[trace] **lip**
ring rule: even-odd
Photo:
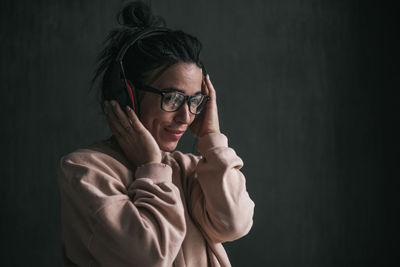
[[[165,131],[170,138],[178,140],[179,138],[180,140],[180,137],[184,134],[185,130],[177,130],[168,128],[164,128]]]

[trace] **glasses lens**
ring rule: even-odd
[[[177,92],[170,92],[165,94],[163,99],[162,108],[166,111],[176,111],[182,104],[185,99],[184,95],[181,94]]]
[[[195,114],[199,114],[202,110],[206,101],[205,102],[205,97],[202,95],[196,95],[190,99],[190,111]]]

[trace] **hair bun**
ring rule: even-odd
[[[153,16],[150,6],[145,3],[141,1],[129,2],[118,14],[117,17],[118,23],[124,26],[135,28],[143,28],[152,27],[165,26],[165,22],[163,18],[159,16]]]

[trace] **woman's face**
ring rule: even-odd
[[[189,108],[186,102],[180,109],[175,112],[167,112],[162,110],[160,106],[161,100],[161,95],[146,92],[143,97],[140,103],[140,119],[143,124],[149,131],[155,139],[161,150],[166,151],[171,151],[175,149],[181,137],[196,117],[189,112]],[[192,63],[178,63],[171,66],[158,77],[155,81],[148,85],[157,89],[161,90],[169,88],[174,88],[182,91],[187,95],[191,96],[201,91],[203,77],[201,68]]]

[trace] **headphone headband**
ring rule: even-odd
[[[116,58],[117,62],[118,62],[122,65],[123,58],[130,47],[139,40],[145,37],[149,37],[162,34],[168,32],[172,31],[166,28],[158,27],[150,27],[141,31],[132,37],[132,39],[128,42],[126,42],[119,52]]]

